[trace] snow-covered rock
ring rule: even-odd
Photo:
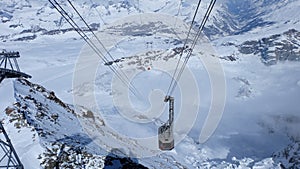
[[[15,95],[16,101],[13,107],[9,107],[5,110],[6,114],[5,119],[5,127],[8,127],[8,131],[19,131],[10,136],[14,140],[19,140],[15,142],[15,147],[26,169],[27,168],[54,168],[58,166],[61,168],[92,168],[115,167],[119,164],[120,166],[143,167],[142,165],[138,164],[132,159],[118,156],[113,152],[109,153],[103,150],[98,146],[92,143],[94,141],[89,136],[84,133],[79,122],[72,106],[65,103],[55,96],[54,92],[50,91],[39,85],[30,82],[24,79],[19,79],[14,82]],[[85,117],[89,117],[84,114],[88,112],[79,112]],[[32,161],[32,157],[37,160]]]
[[[179,45],[183,41],[159,37],[137,35],[133,38],[123,39],[110,52],[125,55],[107,63],[99,63],[99,71],[94,84],[82,84],[83,93],[77,93],[77,88],[72,88],[72,76],[74,64],[84,43],[79,36],[47,1],[29,0],[1,0],[0,5],[0,48],[19,50],[21,54],[20,65],[23,70],[33,75],[32,82],[24,80],[16,80],[12,88],[10,81],[6,80],[0,84],[0,103],[2,110],[10,105],[3,117],[3,122],[19,155],[26,168],[37,168],[54,167],[59,164],[63,168],[101,168],[105,166],[137,165],[141,164],[150,168],[262,168],[299,167],[299,147],[297,137],[299,133],[299,69],[299,0],[222,0],[218,1],[203,32],[211,39],[216,50],[219,54],[226,78],[226,88],[227,98],[224,114],[220,124],[213,136],[204,144],[197,143],[198,136],[211,103],[210,80],[202,63],[193,57],[189,63],[198,83],[201,96],[201,105],[196,122],[190,133],[176,146],[175,150],[151,157],[139,159],[115,156],[123,151],[113,149],[116,144],[134,147],[128,139],[113,140],[108,135],[112,133],[106,125],[110,123],[128,134],[136,134],[128,129],[123,119],[115,118],[118,112],[109,110],[109,120],[102,119],[99,131],[103,131],[109,148],[113,150],[110,154],[98,146],[81,127],[79,120],[84,119],[86,123],[92,122],[93,112],[83,108],[76,112],[72,103],[72,94],[89,94],[88,89],[96,85],[99,96],[104,105],[111,93],[111,84],[109,80],[112,74],[104,64],[133,63],[129,66],[152,73],[146,69],[151,67],[151,60],[159,63],[168,61],[163,59],[166,51],[173,52],[168,45]],[[187,23],[191,22],[197,3],[191,0],[176,1],[168,0],[151,0],[147,1],[127,0],[87,1],[72,1],[94,31],[98,30],[126,16],[138,16],[142,13],[161,13],[170,15]],[[143,89],[147,90],[155,84],[162,90],[169,82],[165,76],[156,72],[156,75],[142,75],[139,80],[143,82]],[[194,29],[196,29],[209,1],[203,1]],[[78,22],[84,31],[89,32],[76,14],[71,12],[71,17]],[[127,35],[132,35],[132,31],[119,27],[111,30],[126,31]],[[65,8],[72,11],[68,3],[60,1]],[[152,57],[141,54],[138,48],[145,51]],[[142,131],[141,127],[137,124],[133,131]],[[150,77],[154,79],[159,74],[161,79],[149,81]],[[156,132],[157,123],[150,130]],[[14,94],[17,102],[12,106]],[[175,22],[173,27],[178,27]],[[181,4],[178,14],[179,3]],[[144,30],[136,27],[140,31]]]

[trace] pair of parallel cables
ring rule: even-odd
[[[91,28],[75,7],[70,0],[66,0],[72,8],[80,18],[86,26],[88,29],[96,39],[97,41],[105,52],[105,55],[99,48],[87,35],[79,26],[62,6],[55,0],[48,0],[52,5],[60,14],[72,27],[82,38],[91,48],[102,60],[103,62],[108,63],[110,62],[109,58],[113,60],[110,61],[112,61],[116,60],[110,53]],[[116,68],[114,64],[109,65],[109,67],[112,71],[123,84],[127,86],[128,85],[130,92],[136,96],[136,97],[140,97],[141,95],[140,93],[134,85],[130,83],[130,81],[128,77],[117,63],[115,63],[117,67]],[[110,57],[108,58],[106,57],[106,53]],[[118,71],[118,67],[119,69],[121,71]]]
[[[174,91],[181,76],[187,64],[188,60],[189,60],[196,45],[196,44],[198,41],[202,31],[215,4],[216,0],[211,0],[209,5],[203,18],[195,36],[193,39],[191,47],[188,51],[187,55],[180,69],[179,68],[180,61],[181,60],[185,49],[188,42],[189,37],[191,33],[191,31],[195,22],[196,17],[201,3],[201,0],[199,0],[190,26],[188,32],[187,36],[184,42],[184,44],[180,52],[180,54],[175,70],[173,74],[172,79],[167,92],[167,96],[171,96]],[[178,73],[178,68],[179,70],[179,72]]]
[[[167,92],[167,96],[172,95],[177,85],[177,83],[180,79],[189,59],[190,58],[203,29],[213,8],[215,4],[216,0],[211,0],[209,5],[203,18],[196,34],[192,42],[191,47],[186,56],[182,66],[179,69],[180,60],[181,60],[190,35],[201,3],[201,0],[199,0],[191,24],[189,28],[188,33],[183,46],[180,52],[180,56],[176,65],[176,67],[172,77],[172,79]],[[61,15],[74,29],[85,41],[102,60],[108,64],[109,60],[100,50],[95,44],[86,34],[72,18],[56,0],[48,0],[53,6]],[[124,84],[129,86],[129,90],[136,96],[140,96],[140,94],[134,85],[130,83],[128,76],[124,73],[118,64],[116,62],[117,68],[112,64],[109,67],[121,81]],[[70,5],[87,27],[88,29],[93,35],[109,57],[113,60],[116,60],[105,47],[103,43],[100,40],[75,7],[70,0],[67,0]],[[120,72],[116,69],[119,68]]]

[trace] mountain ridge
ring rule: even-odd
[[[299,0],[272,0],[234,1],[226,0],[218,1],[206,26],[204,32],[219,55],[226,79],[226,89],[227,97],[224,115],[219,127],[206,144],[200,144],[196,141],[211,102],[211,88],[204,64],[193,56],[188,64],[198,81],[201,97],[201,105],[195,126],[188,136],[173,151],[145,159],[123,156],[127,150],[113,149],[116,144],[131,148],[135,143],[118,136],[112,136],[120,142],[109,140],[111,144],[102,145],[112,149],[110,153],[99,148],[80,126],[79,119],[87,118],[85,124],[93,123],[93,118],[98,118],[93,112],[79,106],[79,112],[74,111],[76,105],[73,105],[72,94],[78,94],[72,83],[72,75],[76,61],[84,43],[76,33],[47,1],[11,0],[2,0],[0,4],[0,48],[11,50],[21,50],[20,67],[34,77],[31,81],[19,80],[14,81],[14,88],[9,89],[10,80],[5,80],[0,89],[7,98],[0,97],[1,106],[7,107],[11,92],[15,94],[16,104],[8,107],[3,121],[18,152],[21,156],[21,161],[31,168],[39,168],[54,167],[61,158],[65,160],[62,166],[66,168],[70,167],[79,168],[83,165],[96,168],[113,165],[121,166],[122,161],[151,168],[286,168],[298,167],[299,146],[298,139],[290,138],[290,134],[297,134],[298,103],[300,80],[298,76],[299,72],[300,43],[299,32]],[[82,91],[87,95],[91,87],[97,86],[96,94],[99,94],[103,103],[112,94],[111,84],[109,78],[113,76],[105,64],[121,64],[120,59],[132,64],[128,67],[138,67],[142,74],[152,74],[138,80],[146,90],[148,84],[159,84],[162,89],[168,84],[159,83],[165,80],[162,73],[159,82],[149,77],[159,74],[152,63],[166,57],[163,51],[173,51],[165,47],[172,45],[180,45],[181,40],[159,36],[154,40],[142,32],[141,34],[122,40],[112,47],[111,52],[116,52],[117,60],[105,63],[99,62],[99,71],[95,79],[95,84],[78,86],[87,89]],[[134,0],[123,1],[117,0],[95,2],[87,1],[74,1],[74,4],[95,32],[125,17],[133,15],[138,16],[144,13],[158,13],[166,14],[190,24],[197,3],[191,0],[183,1],[178,15],[179,1],[166,0],[141,2]],[[109,122],[116,126],[119,119],[112,115],[107,117],[108,121],[99,118],[100,130],[107,138],[113,133],[108,128]],[[197,21],[203,16],[203,8],[208,5],[205,1],[198,16]],[[125,134],[131,134],[125,123],[116,127],[129,131]],[[120,27],[114,31],[127,31],[129,36],[133,33]],[[159,48],[158,53],[162,56],[150,58],[156,55],[154,48]],[[80,23],[80,19],[73,13],[72,18]],[[118,114],[114,109],[107,112],[111,114]],[[61,4],[69,10],[70,8],[65,2]],[[86,33],[90,32],[81,24],[82,28]],[[141,54],[141,50],[146,50],[145,55]],[[28,159],[35,156],[37,160]],[[197,30],[197,22],[193,28]],[[295,120],[290,124],[291,117]],[[156,129],[154,124],[151,131]],[[132,128],[139,132],[139,128]],[[143,29],[137,26],[137,30]],[[205,49],[201,54],[205,55]]]

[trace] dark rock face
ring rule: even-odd
[[[214,9],[215,15],[210,16],[209,21],[212,24],[205,26],[204,31],[207,36],[211,39],[216,39],[221,36],[238,35],[246,33],[254,29],[267,27],[273,25],[277,24],[277,20],[266,20],[266,16],[271,13],[275,10],[283,7],[288,4],[283,0],[250,0],[252,1],[246,0],[224,0],[219,2],[222,6],[218,9]]]
[[[240,53],[245,54],[252,54],[260,56],[263,63],[267,65],[271,65],[275,64],[280,61],[300,61],[300,32],[294,29],[290,29],[282,34],[278,34],[265,38],[255,41],[247,41],[238,46],[239,49],[238,49]]]
[[[37,36],[36,35],[32,35],[30,36],[26,36],[15,39],[13,40],[16,41],[27,41],[36,39]]]
[[[140,164],[139,164],[131,159],[127,157],[120,157],[116,156],[108,155],[105,159],[104,169],[123,168],[121,169],[146,169],[148,168],[144,166]]]
[[[299,168],[300,164],[300,153],[299,155],[300,149],[300,142],[295,141],[295,142],[291,144],[285,148],[281,151],[277,153],[273,154],[273,158],[274,158],[276,162],[280,163],[281,168],[288,168],[290,169]]]

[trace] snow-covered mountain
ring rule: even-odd
[[[80,108],[81,112],[75,112],[73,106],[66,104],[56,97],[54,92],[50,91],[39,85],[30,82],[24,79],[17,79],[14,84],[16,103],[10,106],[5,109],[5,118],[4,123],[9,131],[16,131],[16,134],[11,135],[13,140],[23,140],[16,147],[25,166],[31,168],[36,167],[39,165],[44,168],[53,168],[57,166],[61,168],[94,168],[111,167],[115,168],[119,166],[133,168],[144,168],[145,166],[151,168],[198,168],[210,168],[214,166],[218,168],[230,167],[232,168],[241,167],[243,168],[252,166],[254,168],[279,168],[279,166],[298,166],[299,162],[298,157],[299,150],[296,142],[290,145],[282,151],[279,151],[271,157],[259,161],[249,158],[240,159],[233,157],[231,162],[227,161],[211,160],[206,155],[207,148],[202,148],[202,150],[197,150],[198,145],[189,137],[185,138],[176,150],[176,153],[172,152],[149,158],[133,159],[124,157],[122,150],[112,149],[111,152],[107,152],[95,144],[93,140],[85,133],[80,124],[78,118],[82,120],[95,118],[94,113],[84,108]],[[109,134],[109,129],[105,129],[106,125],[104,119],[101,128]],[[182,156],[187,148],[193,153],[186,156]],[[36,162],[31,163],[31,158],[36,159]],[[20,146],[28,147],[23,151]],[[125,144],[128,141],[123,140]],[[277,132],[275,128],[274,132]]]
[[[215,10],[215,15],[210,19],[212,20],[210,25],[206,27],[206,31],[208,35],[212,36],[216,35],[218,37],[221,35],[225,36],[232,35],[236,35],[247,34],[257,32],[264,32],[263,35],[267,36],[276,33],[281,33],[286,30],[295,28],[296,30],[299,26],[299,22],[298,11],[299,2],[294,0],[289,1],[283,0],[255,0],[251,1],[243,0],[233,0],[229,1],[220,1],[219,4],[220,4],[219,8]],[[287,10],[290,12],[285,12]]]
[[[93,140],[86,135],[81,126],[73,107],[70,105],[66,104],[56,97],[54,92],[50,91],[39,85],[30,83],[30,82],[24,79],[19,79],[13,82],[14,84],[16,103],[12,106],[6,108],[5,112],[9,120],[7,127],[12,127],[12,130],[16,130],[19,132],[13,136],[14,140],[25,140],[24,137],[28,140],[21,146],[27,147],[24,154],[21,155],[21,160],[26,162],[26,158],[36,159],[37,165],[26,163],[24,164],[26,168],[34,168],[40,165],[44,168],[55,168],[56,166],[60,166],[60,168],[101,168],[105,166],[107,167],[119,162],[124,166],[140,168],[144,166],[138,164],[129,158],[115,156],[113,153],[109,154],[105,151],[100,149],[97,145],[93,144]],[[78,113],[78,117],[89,118],[92,112],[83,110],[84,111]],[[32,139],[34,141],[28,141]]]
[[[299,168],[299,129],[300,64],[300,9],[300,0],[221,0],[217,2],[204,30],[220,61],[223,68],[226,82],[226,102],[223,116],[217,129],[208,141],[202,144],[197,141],[210,107],[213,93],[206,68],[202,61],[194,57],[189,61],[188,66],[195,77],[201,96],[200,108],[193,127],[186,137],[172,151],[145,158],[127,157],[124,152],[138,148],[144,152],[143,146],[133,142],[125,137],[116,136],[109,126],[114,126],[113,129],[130,137],[142,137],[156,134],[156,129],[166,118],[166,114],[151,121],[149,125],[133,124],[120,116],[110,100],[115,91],[111,89],[113,73],[109,70],[107,65],[118,64],[125,70],[139,69],[141,72],[134,82],[143,92],[150,92],[155,89],[164,90],[169,83],[170,77],[156,70],[156,65],[172,63],[172,59],[179,59],[176,50],[182,45],[183,39],[171,35],[172,30],[161,23],[153,23],[147,25],[148,20],[138,20],[143,14],[148,13],[167,15],[174,19],[179,19],[189,25],[197,5],[193,0],[174,1],[170,0],[120,0],[98,1],[94,0],[72,1],[94,31],[100,31],[104,29],[112,35],[124,31],[122,35],[115,36],[117,41],[110,51],[117,59],[113,62],[100,62],[94,83],[84,83],[80,86],[73,86],[72,78],[78,59],[87,47],[75,30],[64,20],[48,1],[28,0],[1,0],[0,5],[0,48],[19,51],[21,55],[19,61],[21,69],[34,77],[29,81],[22,79],[13,81],[5,80],[0,84],[0,108],[5,111],[1,115],[2,121],[22,161],[26,168],[54,168],[57,164],[62,168],[89,168],[116,167],[139,168],[143,167],[154,168]],[[107,149],[103,149],[84,128],[97,117],[95,111],[81,105],[74,105],[73,96],[88,96],[93,86],[103,115],[99,128],[91,125],[89,129],[104,133],[102,140]],[[203,0],[200,11],[196,19],[195,31],[209,1]],[[71,12],[72,17],[88,35],[92,36],[76,14]],[[145,22],[146,27],[129,24],[129,20],[136,16],[138,22]],[[204,56],[210,52],[202,48],[200,43],[199,53],[195,52],[194,56]],[[147,109],[148,103],[134,102],[139,109]],[[156,24],[166,29],[158,34],[154,34],[158,29],[151,29]],[[66,1],[59,1],[67,10],[73,11]],[[176,22],[173,30],[182,30],[184,26]],[[122,26],[118,26],[118,22],[126,23]],[[117,145],[125,146],[122,150]],[[182,102],[178,99],[176,105]]]
[[[255,0],[251,1],[244,0],[238,1],[220,0],[217,4],[204,31],[206,35],[212,38],[216,37],[232,35],[238,35],[251,32],[254,33],[258,31],[263,32],[265,36],[283,32],[289,29],[297,29],[300,23],[299,20],[298,0],[269,0],[259,1]],[[17,1],[10,1],[2,0],[0,16],[3,24],[1,27],[4,31],[0,32],[2,41],[8,39],[13,40],[33,40],[38,34],[47,35],[58,34],[73,31],[70,26],[54,9],[48,1],[29,1],[25,0]],[[91,0],[74,2],[75,5],[93,29],[98,29],[105,24],[110,23],[123,16],[149,12],[164,13],[174,16],[178,16],[181,19],[190,23],[197,4],[190,0],[180,2],[167,0],[141,2],[134,0],[130,0],[122,1],[118,0],[104,1],[99,2]],[[196,26],[203,16],[205,9],[208,5],[209,1],[202,1],[202,7],[196,20]],[[60,4],[70,9],[65,1],[60,1]],[[71,16],[78,20],[80,18],[74,14]],[[21,22],[25,20],[28,22]],[[21,37],[28,37],[24,39]]]

